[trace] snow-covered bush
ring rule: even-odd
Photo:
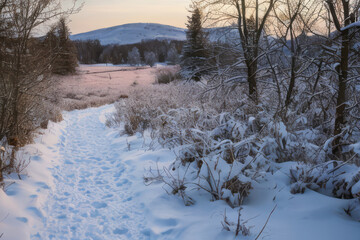
[[[241,102],[237,103],[233,95],[228,95],[229,105],[223,106],[224,99],[218,95],[201,95],[203,91],[201,84],[178,84],[155,86],[145,89],[136,89],[130,94],[128,99],[124,99],[116,105],[116,113],[108,118],[108,125],[124,124],[125,133],[130,134],[137,132],[142,132],[146,129],[150,129],[152,137],[163,146],[177,149],[177,158],[169,168],[162,170],[162,181],[169,185],[168,193],[179,194],[184,198],[186,189],[191,188],[200,188],[210,194],[214,200],[224,199],[232,206],[239,206],[245,197],[249,195],[253,173],[245,173],[248,168],[256,168],[244,159],[239,160],[246,152],[253,139],[252,130],[248,130],[250,125],[238,122],[229,112],[234,111]],[[249,139],[244,139],[245,132],[249,135]],[[185,176],[178,179],[172,176]],[[238,113],[240,119],[245,117]]]
[[[144,180],[145,184],[149,184],[158,183],[156,182],[164,183],[164,190],[169,194],[177,195],[181,197],[183,200],[185,205],[187,206],[191,205],[195,203],[193,199],[189,197],[185,190],[187,189],[186,174],[186,170],[183,174],[181,178],[180,175],[174,175],[173,171],[176,169],[172,169],[165,167],[161,170],[157,167],[156,171],[151,168],[148,171],[146,176],[144,176]]]
[[[155,82],[159,84],[167,84],[176,80],[178,80],[181,78],[179,74],[179,70],[177,69],[170,69],[166,68],[162,69],[160,68],[156,73]]]
[[[360,222],[360,197],[356,199],[354,199],[352,200],[347,207],[347,208],[344,209],[345,213],[346,213],[354,219]]]
[[[4,181],[5,176],[10,176],[8,175],[15,173],[21,180],[21,174],[29,164],[29,159],[24,158],[23,156],[19,156],[17,152],[17,148],[7,145],[4,140],[3,142],[0,142],[0,188],[2,188],[6,187]]]
[[[161,116],[170,109],[176,109],[184,106],[188,107],[195,101],[198,94],[195,89],[188,84],[176,84],[170,85],[140,87],[133,90],[129,93],[129,98],[122,99],[115,105],[116,113],[108,117],[107,126],[119,126],[122,122],[126,127],[126,134],[133,134],[136,132],[143,132],[145,129],[150,128],[156,129],[163,124]]]
[[[246,236],[250,235],[250,228],[252,227],[248,227],[245,225],[246,221],[242,220],[241,217],[241,212],[242,208],[239,208],[237,222],[231,222],[228,218],[225,210],[224,219],[222,222],[223,229],[230,232],[234,232],[235,237],[239,236],[240,232],[242,236]]]
[[[313,128],[306,115],[290,115],[284,118],[274,116],[277,110],[265,105],[256,105],[249,100],[244,93],[244,89],[236,88],[229,91],[225,88],[207,92],[201,83],[173,83],[165,85],[155,85],[145,89],[136,89],[125,99],[116,104],[116,111],[108,120],[116,125],[124,124],[126,133],[133,134],[148,129],[154,141],[165,147],[173,149],[177,157],[171,165],[162,169],[150,170],[145,176],[146,182],[160,181],[165,183],[165,188],[168,193],[178,195],[183,199],[186,205],[193,204],[196,200],[190,191],[195,189],[208,193],[211,200],[225,200],[232,208],[241,205],[251,193],[251,189],[268,173],[277,172],[280,163],[291,161],[301,162],[304,167],[291,170],[292,193],[303,193],[307,187],[320,192],[342,198],[351,198],[355,196],[353,192],[358,181],[359,172],[357,167],[346,163],[336,162],[334,166],[325,162],[329,160],[331,149],[329,145],[331,138],[319,127]],[[274,101],[271,94],[263,94],[264,98],[269,98],[269,102]],[[350,174],[343,174],[344,168]]]
[[[357,166],[338,161],[330,161],[315,166],[309,165],[300,165],[300,166],[290,170],[291,182],[292,183],[291,188],[292,193],[304,193],[306,187],[330,196],[348,199],[360,197],[360,171]]]

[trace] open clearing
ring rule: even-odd
[[[58,77],[59,86],[55,91],[59,99],[61,99],[61,109],[67,110],[82,109],[89,107],[94,107],[112,103],[122,97],[126,97],[131,89],[140,86],[147,86],[152,84],[155,82],[156,72],[163,68],[174,69],[177,67],[169,66],[157,66],[152,68],[148,67],[133,67],[117,66],[95,65],[79,65],[77,75]]]

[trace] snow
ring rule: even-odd
[[[77,34],[70,36],[71,40],[93,40],[98,39],[102,45],[115,44],[121,45],[138,43],[144,40],[151,40],[155,39],[162,40],[178,40],[182,41],[186,39],[185,29],[175,27],[171,26],[151,23],[131,23],[133,24],[128,24],[116,26],[108,28],[100,29],[84,33]]]
[[[159,39],[157,40],[175,40],[182,41],[186,40],[186,29],[166,25],[151,23],[133,23],[100,29],[83,33],[75,34],[70,36],[71,40],[99,40],[102,45],[117,44],[122,45],[138,43],[142,41]],[[209,39],[214,42],[238,41],[239,36],[237,30],[229,27],[218,27],[214,28],[205,28],[205,31],[209,33]]]
[[[112,104],[98,108],[92,108],[64,113],[64,122],[50,124],[49,129],[42,132],[33,144],[25,147],[22,154],[31,157],[31,163],[27,169],[28,175],[21,180],[10,180],[15,183],[7,187],[6,192],[0,191],[0,233],[4,233],[2,240],[51,239],[173,239],[234,239],[234,234],[221,229],[225,211],[229,221],[236,222],[238,208],[232,209],[223,201],[209,201],[210,197],[207,193],[194,189],[188,193],[197,202],[191,206],[185,206],[180,198],[166,193],[161,183],[145,186],[143,179],[146,169],[170,165],[176,156],[171,150],[161,148],[158,144],[151,142],[149,135],[120,136],[118,129],[105,128],[106,115],[115,110]],[[273,174],[261,172],[262,177],[250,192],[250,196],[244,200],[241,218],[250,229],[250,236],[240,239],[254,239],[260,231],[272,209],[276,207],[260,239],[288,240],[319,239],[334,240],[338,239],[357,240],[360,234],[360,224],[343,212],[354,201],[333,198],[308,189],[302,194],[291,195],[290,188],[289,170],[298,165],[294,161],[276,165],[278,170]],[[287,131],[280,126],[284,135]]]
[[[356,143],[349,146],[354,150],[355,153],[360,154],[360,142]]]
[[[360,21],[356,21],[358,22],[355,22],[351,24],[348,25],[348,26],[341,28],[341,31],[344,31],[348,29],[353,28],[360,27]]]

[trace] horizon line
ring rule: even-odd
[[[125,25],[136,24],[156,24],[165,26],[169,26],[172,27],[186,30],[186,28],[176,26],[172,25],[166,24],[155,22],[128,22],[123,24],[115,25],[107,27],[103,27],[87,31],[83,32],[76,33],[72,33],[70,28],[71,35],[77,35],[91,32],[103,29],[114,28],[112,27],[117,27]]]

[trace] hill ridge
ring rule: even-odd
[[[156,23],[128,23],[120,25],[94,30],[87,32],[72,35],[69,37],[73,40],[93,40],[98,39],[102,45],[117,44],[123,45],[128,44],[138,43],[144,40],[155,39],[179,40],[181,41],[186,39],[185,29],[168,25]]]

